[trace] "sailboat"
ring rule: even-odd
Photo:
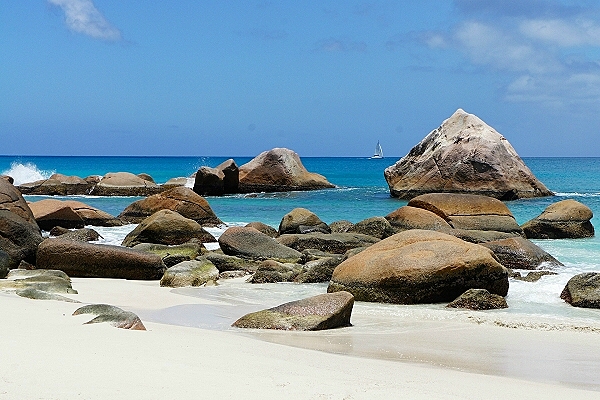
[[[378,141],[376,145],[374,155],[369,159],[380,159],[384,158],[383,151],[379,141]]]

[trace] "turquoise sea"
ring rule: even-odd
[[[447,311],[442,304],[407,306],[361,303],[355,304],[352,329],[318,334],[297,334],[261,333],[260,339],[362,356],[429,362],[466,370],[485,353],[490,355],[473,370],[479,371],[485,366],[487,373],[554,380],[593,387],[600,391],[600,360],[594,359],[584,347],[571,346],[548,349],[555,344],[531,346],[515,342],[491,345],[483,339],[476,343],[464,343],[460,334],[463,324],[442,334],[453,340],[440,342],[434,322],[490,324],[496,326],[553,331],[600,332],[600,310],[576,309],[558,298],[567,281],[575,274],[588,271],[600,271],[600,238],[569,240],[535,240],[537,244],[566,265],[553,270],[558,274],[545,276],[535,283],[511,280],[506,310],[472,313]],[[302,160],[307,170],[325,175],[337,188],[318,191],[206,197],[218,217],[230,226],[258,220],[277,227],[284,214],[296,207],[307,207],[328,223],[343,219],[355,222],[374,216],[383,216],[407,203],[391,197],[382,173],[384,169],[399,159],[390,157],[376,160],[365,158],[304,158]],[[145,310],[134,310],[143,320],[225,330],[243,314],[326,291],[326,285],[269,284],[253,285],[233,280],[214,287],[175,289],[182,294],[207,298],[215,303],[210,306],[181,306],[152,313]],[[121,171],[150,174],[158,184],[174,177],[188,177],[201,166],[217,166],[226,157],[80,157],[0,156],[0,173],[10,175],[19,183],[45,178],[55,172],[83,177]],[[594,213],[593,226],[600,229],[600,158],[523,158],[530,169],[557,196],[506,202],[520,224],[538,215],[551,203],[570,198],[586,204]],[[137,198],[77,196],[79,200],[116,215]],[[119,244],[134,225],[115,228],[96,228],[104,238],[103,243]],[[233,157],[239,166],[251,157]],[[38,201],[42,196],[26,196],[27,201]],[[523,355],[517,363],[512,356],[518,353]],[[210,230],[216,236],[223,228]],[[559,353],[570,351],[568,356],[555,356]],[[406,326],[407,317],[412,323]]]

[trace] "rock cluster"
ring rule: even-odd
[[[430,133],[403,158],[385,170],[384,175],[392,196],[407,199],[426,193],[462,193],[483,195],[505,200],[553,195],[532,173],[506,139],[476,116],[459,109],[439,127]]]

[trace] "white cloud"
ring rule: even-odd
[[[65,13],[65,22],[70,30],[90,36],[94,38],[113,41],[122,40],[121,32],[116,27],[112,26],[96,8],[91,0],[48,0],[49,3],[60,7]]]
[[[548,43],[563,47],[584,46],[600,46],[600,25],[593,20],[585,19],[568,20],[552,19],[532,19],[522,21],[519,27],[521,32],[527,37],[540,40]]]

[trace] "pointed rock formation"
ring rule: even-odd
[[[532,173],[506,139],[476,116],[459,109],[440,126],[430,133],[403,158],[385,170],[384,174],[392,196],[407,199],[423,194],[436,192],[478,194],[497,198],[503,200],[549,196],[554,195]]]

